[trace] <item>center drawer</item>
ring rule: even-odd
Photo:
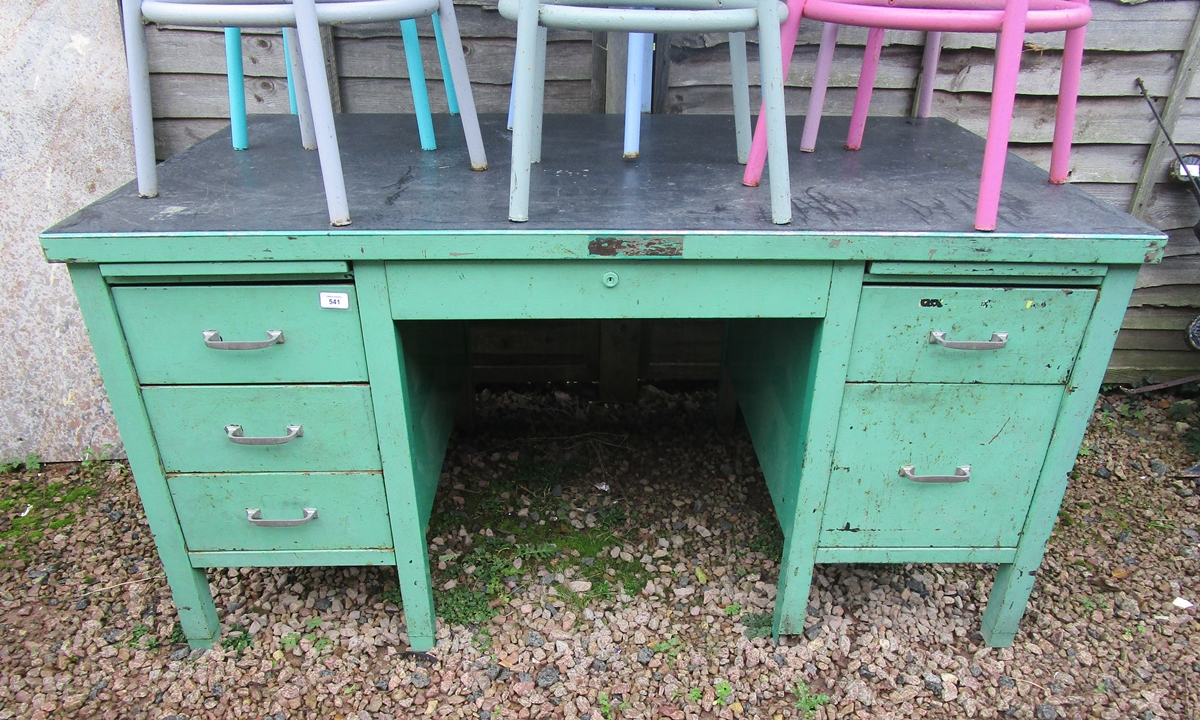
[[[849,382],[1064,383],[1073,363],[1098,292],[1092,289],[887,286],[865,286],[862,293],[847,376]]]
[[[820,540],[822,547],[1016,547],[1049,444],[1064,388],[1050,385],[1016,385],[850,384],[845,389]],[[969,479],[955,475],[959,467],[969,467]]]
[[[379,470],[381,466],[369,386],[363,385],[249,385],[245,386],[162,386],[142,388],[143,398],[166,472],[255,472]]]
[[[334,474],[333,473],[295,474],[174,475],[168,478],[168,485],[189,551],[384,549],[393,547],[382,476],[376,473]],[[249,511],[257,511],[251,519]]]
[[[364,349],[354,287],[348,283],[298,285],[128,286],[113,287],[112,293],[139,381],[143,385],[242,383],[325,382],[365,382],[367,378]]]

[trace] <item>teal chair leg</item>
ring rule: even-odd
[[[281,33],[283,42],[284,61],[289,99],[289,106],[291,114],[298,114],[298,110],[295,85],[291,63],[289,60],[291,56],[289,39],[286,31]]]
[[[447,98],[448,110],[451,115],[457,115],[459,111],[457,96],[452,78],[452,74],[441,28],[439,16],[436,11],[432,16],[432,20],[444,86]]]
[[[241,32],[239,28],[224,28],[225,39],[232,145],[235,150],[248,150],[248,138],[241,39]]]
[[[401,30],[410,81],[422,150],[436,150],[436,143],[425,77],[419,44],[417,25],[415,19],[400,21]]]

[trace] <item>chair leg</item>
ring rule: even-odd
[[[125,40],[134,142],[134,154],[139,197],[153,197],[158,196],[155,147],[149,82],[148,61],[145,32],[139,2],[123,2],[122,7],[124,36]]]
[[[744,32],[734,32],[729,34],[729,42],[734,115],[738,162],[745,165],[749,158],[751,139],[749,88],[746,37]]]
[[[643,33],[629,32],[627,36],[627,71],[625,97],[624,140],[623,156],[628,159],[638,158],[640,151],[640,129],[644,63],[645,46]]]
[[[422,149],[427,151],[436,150],[436,142],[422,59],[419,44],[418,29],[414,19],[400,21],[403,44],[421,145]]]
[[[290,84],[292,88],[301,132],[302,147],[307,150],[316,150],[317,148],[312,109],[303,62],[300,53],[300,46],[295,28],[283,28],[283,35],[287,51],[287,65],[289,69]]]
[[[290,60],[292,53],[292,44],[289,39],[288,28],[282,28],[282,42],[285,59],[284,63],[285,69],[286,81],[288,86],[289,106],[290,113],[294,115],[298,115],[298,109],[295,84],[296,82]]]
[[[767,141],[766,104],[765,99],[761,105],[743,178],[743,185],[754,187],[759,185],[767,152]],[[805,0],[787,0],[788,15],[782,26],[781,33],[782,75],[785,79],[789,70]],[[760,66],[761,64],[761,45],[760,47]]]
[[[452,0],[440,0],[438,18],[445,41],[450,74],[458,102],[460,115],[472,168],[479,171],[487,169],[488,165],[487,161],[468,75],[460,34]]]
[[[800,150],[804,152],[814,152],[816,144],[834,56],[840,25],[833,23],[825,23],[810,93],[809,102],[802,134]]]
[[[995,230],[1015,98],[1016,87],[1024,41],[1026,17],[1030,0],[1010,0],[1007,6],[997,46],[991,106],[975,224],[976,230],[987,231]]]
[[[452,77],[438,13],[434,12],[431,16],[439,59],[448,108],[448,112],[452,115],[459,114],[457,95],[452,81]]]
[[[535,73],[535,85],[533,119],[533,127],[531,143],[531,163],[541,163],[542,138],[545,88],[545,77],[547,42],[547,28],[539,25],[537,36],[537,51]]]
[[[232,145],[235,150],[248,150],[248,138],[243,61],[240,28],[226,27],[224,31],[225,42]]]
[[[934,90],[941,47],[942,33],[938,31],[931,31],[926,34],[924,53],[916,113],[916,117],[923,118],[930,118]]]
[[[510,95],[508,109],[508,114],[506,124],[507,129],[512,130],[514,125],[515,99],[515,88],[517,80],[517,66],[514,64],[512,79],[510,85]]]
[[[885,32],[883,28],[871,28],[868,33],[867,45],[864,53],[846,146],[847,150],[857,150],[861,148],[867,118],[878,66]]]
[[[297,36],[313,113],[314,127],[330,221],[332,226],[343,226],[351,224],[331,100],[314,0],[293,0],[293,4],[297,26]]]
[[[1053,140],[1049,178],[1051,183],[1058,184],[1066,183],[1070,172],[1070,158],[1078,92],[1079,88],[1086,27],[1067,30],[1064,48],[1058,102]]]
[[[537,48],[539,21],[538,0],[519,0],[517,19],[517,28],[513,93],[514,100],[509,219],[515,222],[524,222],[528,220],[528,213],[531,173],[532,141],[535,108]]]
[[[767,135],[772,221],[776,224],[788,224],[791,220],[791,193],[783,87],[782,55],[777,0],[759,0],[758,6],[759,28],[760,69],[765,112],[767,119]]]

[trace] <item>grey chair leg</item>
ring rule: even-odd
[[[332,226],[345,226],[351,223],[327,77],[315,7],[315,0],[292,0],[296,18],[298,41],[311,103],[315,134],[320,161],[330,221]]]
[[[524,222],[528,220],[535,96],[535,89],[539,19],[538,0],[521,0],[518,7],[515,64],[514,104],[509,219],[515,222]]]
[[[440,0],[439,5],[438,18],[441,28],[466,141],[473,170],[486,170],[488,165],[470,84],[457,21],[452,0]]]
[[[786,224],[791,222],[791,206],[790,175],[788,159],[782,71],[782,54],[777,0],[759,0],[759,30],[760,70],[762,78],[763,97],[767,119],[768,164],[770,180],[772,219],[775,224]]]
[[[154,197],[158,195],[155,148],[150,93],[146,39],[139,2],[125,1],[122,5],[134,142],[134,153],[139,197]]]
[[[733,102],[738,162],[745,165],[748,161],[752,139],[750,118],[749,84],[746,39],[745,32],[729,33],[729,44],[731,64]]]
[[[535,85],[533,115],[533,133],[531,143],[531,163],[541,163],[542,138],[545,86],[546,51],[547,47],[547,29],[539,25],[538,30],[535,75]]]
[[[283,33],[287,40],[288,54],[287,61],[290,67],[298,115],[303,149],[308,150],[317,150],[312,110],[296,29],[285,27]]]

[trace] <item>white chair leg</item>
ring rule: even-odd
[[[474,170],[485,170],[488,166],[476,109],[472,94],[458,25],[452,0],[440,0],[438,14],[457,101],[471,163]]]
[[[653,90],[653,83],[654,49],[655,35],[652,33],[644,33],[644,57],[641,110],[644,113],[649,113],[651,110]]]
[[[153,197],[158,196],[155,148],[150,93],[146,40],[139,2],[127,1],[122,6],[131,105],[134,142],[134,153],[139,197]]]
[[[317,148],[313,123],[312,108],[307,85],[303,62],[300,53],[300,46],[295,28],[285,27],[283,31],[288,51],[287,61],[291,76],[301,134],[302,147],[307,150],[316,150]]]
[[[538,0],[519,0],[517,16],[517,29],[515,63],[514,104],[509,219],[515,222],[524,222],[528,220],[535,96],[536,62],[539,19]]]
[[[745,165],[748,161],[752,138],[750,115],[749,85],[746,40],[745,32],[729,33],[729,44],[731,65],[733,101],[738,163]]]
[[[535,73],[535,86],[533,116],[533,133],[531,143],[531,163],[541,163],[542,138],[545,88],[545,77],[547,42],[547,29],[539,24],[537,38],[537,51]]]
[[[625,97],[624,140],[623,156],[632,160],[640,155],[640,127],[645,65],[645,33],[630,32],[627,36],[627,71]]]
[[[760,70],[762,77],[763,97],[767,119],[768,164],[770,181],[772,220],[776,224],[788,224],[791,220],[791,199],[789,163],[788,159],[782,71],[782,54],[777,0],[758,0],[759,24]]]
[[[298,39],[310,98],[315,132],[330,221],[332,226],[345,226],[351,223],[331,101],[314,0],[293,0]]]
[[[824,23],[815,72],[811,88],[808,108],[803,128],[800,148],[801,152],[813,152],[817,140],[832,63],[840,27],[837,23]]]

